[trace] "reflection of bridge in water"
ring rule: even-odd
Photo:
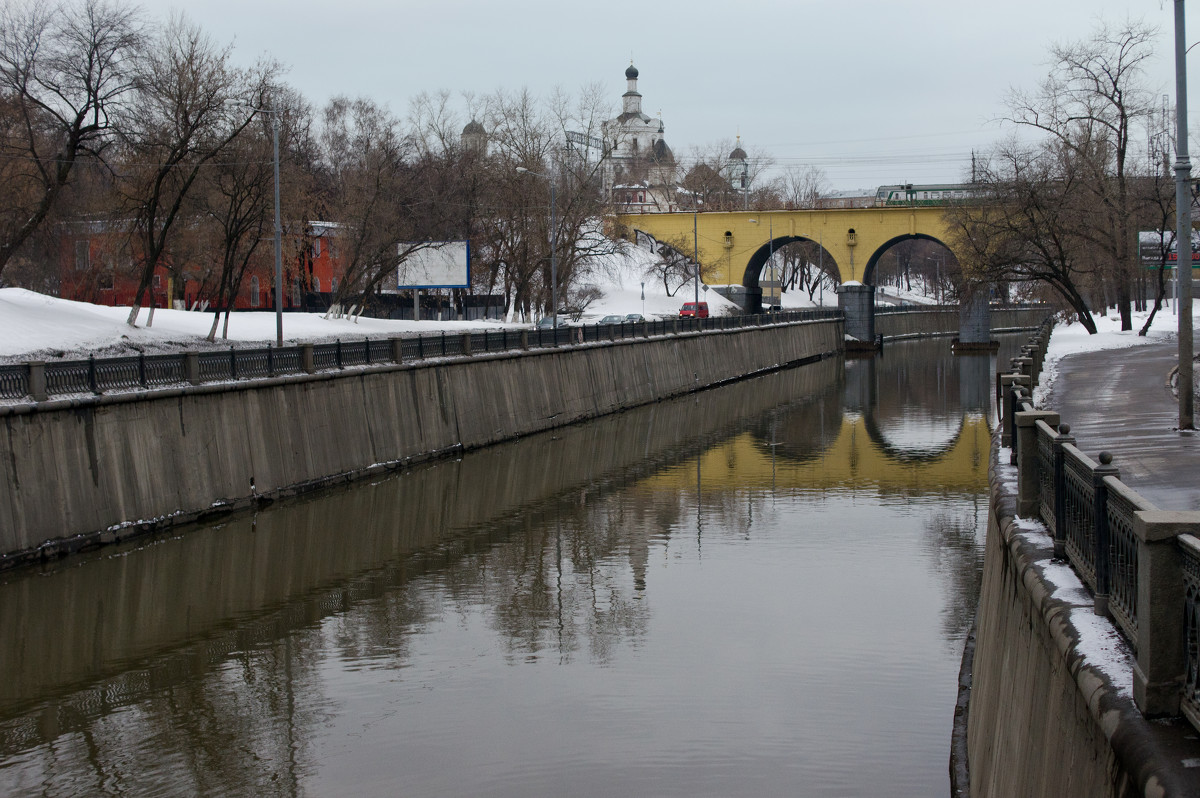
[[[886,357],[847,362],[842,396],[775,409],[748,430],[726,440],[700,455],[700,490],[711,491],[733,486],[789,490],[872,489],[918,494],[928,490],[978,492],[986,486],[990,434],[989,423],[991,358],[986,354],[955,357],[952,370],[946,357],[927,356],[923,349],[945,351],[945,342],[913,342],[899,345],[920,351],[920,356]],[[678,465],[645,481],[651,489],[695,489],[698,476],[690,466]]]

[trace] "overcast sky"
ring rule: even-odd
[[[1085,38],[1100,18],[1116,25],[1130,18],[1160,26],[1160,56],[1151,65],[1147,80],[1156,94],[1173,94],[1173,3],[1168,0],[1011,0],[998,4],[966,0],[769,0],[570,3],[541,0],[407,2],[282,0],[193,0],[185,11],[220,43],[233,43],[237,59],[247,64],[265,52],[288,66],[287,80],[317,106],[336,94],[365,95],[404,115],[413,94],[443,89],[480,94],[525,88],[543,96],[558,86],[573,92],[598,81],[610,92],[617,113],[631,56],[640,72],[639,89],[648,115],[662,114],[667,142],[683,161],[693,148],[741,136],[744,147],[770,155],[779,166],[813,163],[824,169],[833,188],[849,189],[901,182],[957,182],[969,173],[971,150],[983,150],[1008,131],[997,123],[1009,87],[1034,87],[1046,71],[1049,45]],[[182,4],[169,0],[142,3],[151,17],[163,20]],[[1200,4],[1190,5],[1189,31],[1200,31]],[[1200,69],[1189,68],[1190,95],[1195,98]],[[1191,102],[1193,127],[1200,116],[1196,101]]]

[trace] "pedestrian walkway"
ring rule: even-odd
[[[1045,405],[1059,414],[1084,453],[1095,460],[1101,450],[1110,452],[1124,482],[1161,509],[1200,511],[1200,432],[1178,432],[1178,400],[1168,385],[1169,375],[1178,362],[1177,343],[1173,341],[1117,350],[1106,350],[1069,355],[1058,361],[1058,374]]]

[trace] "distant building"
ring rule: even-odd
[[[481,156],[487,156],[488,142],[486,130],[478,121],[472,119],[463,129],[461,135],[461,143],[464,151]]]
[[[664,126],[661,119],[651,118],[642,111],[642,96],[637,90],[638,70],[631,64],[626,70],[627,90],[622,98],[622,114],[604,123],[602,129],[606,159],[602,173],[603,191],[611,197],[618,213],[667,212],[677,210],[677,167],[674,155],[664,139]]]
[[[60,297],[106,305],[132,305],[141,273],[141,259],[127,231],[117,224],[89,222],[62,225],[60,241]],[[338,224],[311,220],[303,225],[303,235],[283,240],[283,308],[313,310],[326,308],[344,270],[337,243],[343,232]],[[150,289],[154,305],[161,308],[178,301],[183,309],[215,308],[221,254],[201,247],[191,252],[185,260],[167,252],[155,270]],[[268,309],[274,306],[274,249],[270,242],[258,246],[231,304],[235,309]]]

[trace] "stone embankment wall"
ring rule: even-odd
[[[875,314],[875,332],[886,340],[940,335],[957,336],[960,331],[960,314],[957,306],[944,309],[937,309]],[[990,311],[990,326],[993,334],[1037,328],[1050,313],[1044,308],[1007,308],[993,307]]]
[[[1182,762],[1168,754],[1170,726],[1184,723],[1178,719],[1147,721],[1133,702],[1130,672],[1116,684],[1110,674],[1121,665],[1096,667],[1104,649],[1116,652],[1117,646],[1099,643],[1093,597],[1085,590],[1056,587],[1055,576],[1069,567],[1053,560],[1053,541],[1040,524],[1016,518],[1016,468],[1000,463],[998,445],[992,455],[991,492],[984,571],[979,604],[967,723],[966,744],[971,798],[1008,798],[1012,796],[1051,796],[1069,798],[1194,795]],[[951,771],[963,779],[961,753],[957,747]]]
[[[100,396],[0,408],[0,482],[8,499],[0,508],[0,565],[12,565],[109,542],[164,525],[195,520],[267,500],[619,411],[837,352],[844,346],[841,322],[821,321],[572,347],[409,364],[395,364],[257,381],[195,386],[149,393]]]

